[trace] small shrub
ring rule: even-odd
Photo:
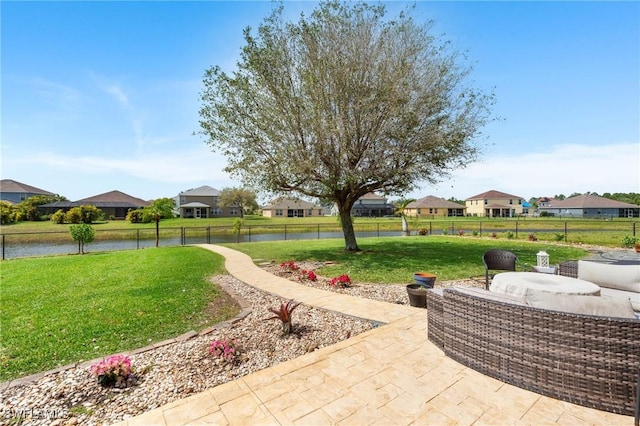
[[[459,236],[463,236],[465,235],[465,231],[463,230],[458,230],[458,234]]]
[[[295,305],[293,300],[289,300],[286,304],[282,303],[279,309],[269,308],[269,311],[275,314],[274,316],[264,319],[266,320],[279,319],[282,323],[282,334],[286,336],[289,335],[292,329],[292,313],[294,309],[300,305],[300,303],[295,303]]]
[[[329,283],[330,286],[336,287],[340,287],[345,288],[350,287],[352,283],[350,278],[348,275],[344,274],[337,277],[332,278],[330,282]]]
[[[444,235],[448,235],[449,231],[446,227],[445,229],[442,230],[442,234]]]
[[[472,233],[473,236],[476,237],[480,234],[479,233],[477,230],[473,230]]]
[[[638,241],[638,238],[631,236],[627,235],[623,237],[622,242],[623,247],[629,248],[634,246]]]
[[[126,387],[128,379],[131,377],[131,367],[129,357],[124,355],[113,355],[98,363],[91,366],[90,372],[97,380],[98,384],[104,387]]]
[[[534,233],[530,233],[532,234],[529,234],[528,239],[530,241],[538,241],[538,239]]]
[[[281,263],[280,266],[283,270],[290,272],[299,270],[300,268],[293,260],[289,260]]]
[[[235,345],[233,341],[223,340],[215,340],[210,344],[209,351],[212,356],[219,358],[227,362],[231,362],[235,360],[237,355],[237,351]]]
[[[498,238],[498,234],[495,232],[493,232],[491,236],[491,237],[496,239]]]
[[[314,271],[310,270],[301,270],[299,277],[299,281],[309,280],[310,281],[317,281],[317,277]]]
[[[50,221],[57,224],[64,224],[65,220],[65,213],[61,208],[54,213],[50,216]]]
[[[508,231],[506,235],[508,239],[513,239],[514,237],[514,233],[510,231]]]
[[[557,233],[553,236],[555,236],[555,240],[558,241],[563,241],[565,237],[563,233]]]
[[[79,248],[78,253],[84,254],[84,245],[93,242],[95,237],[95,230],[90,225],[83,223],[69,226],[69,231],[74,241],[78,242]]]
[[[422,228],[418,230],[418,234],[421,235],[428,235],[428,230],[426,228]]]

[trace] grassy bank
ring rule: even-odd
[[[430,235],[457,235],[462,232],[465,236],[489,236],[495,234],[498,239],[528,240],[532,234],[539,240],[549,242],[561,241],[574,244],[579,243],[621,248],[623,237],[635,235],[640,238],[640,221],[636,218],[617,218],[613,220],[590,219],[534,218],[483,218],[454,217],[450,218],[409,218],[410,229],[413,235],[422,230]],[[246,216],[240,235],[247,236],[261,234],[278,234],[340,232],[341,228],[335,217],[287,218],[268,218],[260,216]],[[201,238],[203,243],[209,237],[213,238],[235,235],[233,224],[236,218],[188,219],[163,219],[160,224],[160,239],[176,238],[183,234],[191,238]],[[70,225],[47,222],[23,222],[2,227],[1,233],[7,246],[30,243],[67,243],[72,241],[68,231]],[[155,239],[155,224],[132,224],[126,221],[111,221],[92,224],[96,232],[96,241],[118,240]],[[402,228],[400,217],[384,218],[354,218],[355,232],[400,232]]]
[[[137,348],[227,319],[236,313],[235,308],[225,305],[212,314],[205,308],[221,296],[221,292],[206,279],[210,276],[224,271],[222,258],[214,253],[194,247],[177,247],[92,254],[81,256],[61,256],[5,261],[0,264],[1,302],[0,322],[2,327],[0,350],[0,381],[22,376],[79,361],[91,359],[125,350]]]
[[[357,241],[362,251],[357,253],[345,253],[343,239],[332,239],[297,241],[259,242],[244,244],[225,244],[231,248],[244,252],[257,261],[274,261],[278,263],[289,260],[301,261],[310,260],[335,263],[324,267],[318,272],[322,275],[330,277],[347,274],[354,280],[360,282],[385,283],[409,283],[414,272],[424,271],[436,274],[439,280],[452,280],[484,275],[482,256],[485,251],[491,248],[500,248],[513,251],[521,261],[530,265],[536,265],[538,252],[544,250],[549,254],[551,263],[557,263],[565,260],[578,259],[587,256],[587,251],[577,247],[541,242],[531,242],[446,236],[363,238]]]

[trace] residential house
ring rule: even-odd
[[[42,195],[53,196],[54,194],[48,191],[13,180],[9,179],[2,179],[0,182],[0,201],[5,201],[15,205],[33,196]]]
[[[552,203],[556,201],[555,199],[548,197],[540,197],[539,199],[538,197],[537,204],[538,208],[543,207],[549,207],[551,204]]]
[[[356,217],[376,217],[393,216],[395,213],[395,206],[388,203],[386,198],[374,193],[368,193],[359,198],[351,209],[351,216]],[[337,206],[334,205],[331,210],[332,215],[338,215]]]
[[[525,201],[522,197],[501,192],[495,190],[491,190],[466,199],[465,203],[467,210],[467,215],[483,217],[516,217],[523,214],[523,202]]]
[[[93,205],[104,213],[105,218],[110,219],[125,219],[129,210],[133,210],[147,206],[150,202],[129,195],[118,190],[114,190],[109,192],[71,202],[67,201],[61,201],[45,204],[38,208],[45,214],[52,214],[59,210],[67,211],[74,207],[85,205]]]
[[[640,217],[640,206],[589,194],[584,194],[561,200],[552,200],[548,205],[542,206],[538,206],[538,213],[545,212],[551,216],[586,218],[607,218]]]
[[[466,215],[466,206],[439,197],[431,196],[426,196],[410,203],[409,203],[405,209],[405,215],[413,217],[441,217],[464,216]]]
[[[206,185],[200,187],[181,192],[174,199],[176,203],[176,210],[181,218],[202,218],[225,217],[243,217],[240,206],[223,207],[218,204],[221,191]]]
[[[320,217],[324,215],[324,211],[322,206],[307,201],[296,199],[280,198],[275,200],[270,204],[262,208],[262,216],[274,218],[282,217]]]

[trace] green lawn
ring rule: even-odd
[[[504,239],[484,239],[469,237],[447,236],[412,236],[404,237],[362,238],[357,241],[362,251],[357,253],[344,252],[344,241],[340,239],[243,243],[224,245],[243,252],[247,254],[257,261],[275,261],[279,263],[291,259],[296,261],[309,260],[337,262],[333,265],[324,267],[319,271],[322,276],[336,276],[347,273],[354,281],[382,283],[406,283],[411,281],[413,272],[425,271],[436,274],[439,280],[452,280],[484,275],[484,268],[481,255],[490,248],[500,248],[513,251],[521,261],[530,265],[536,265],[538,252],[544,249],[550,256],[550,263],[557,263],[561,261],[586,257],[587,251],[576,247],[540,242],[513,241]]]
[[[226,307],[212,316],[206,312],[207,305],[222,293],[206,279],[212,275],[224,272],[222,257],[211,252],[193,247],[176,247],[68,256],[62,256],[11,260],[0,263],[1,306],[0,381],[18,377],[79,361],[141,347],[225,320],[236,314],[235,307]]]

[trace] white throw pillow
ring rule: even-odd
[[[580,279],[591,282],[600,286],[638,293],[640,293],[640,265],[617,265],[588,261],[579,260],[578,263],[578,279]]]

